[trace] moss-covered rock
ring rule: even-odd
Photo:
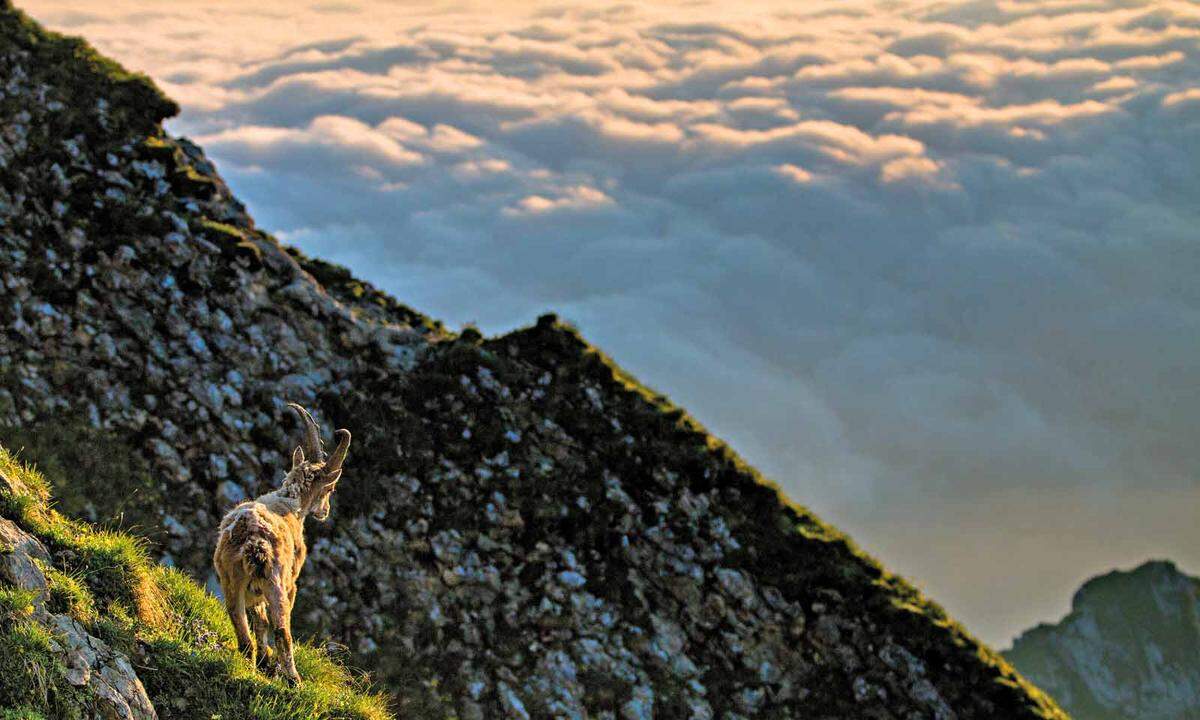
[[[31,60],[45,70],[46,79],[71,99],[54,115],[52,132],[69,138],[77,134],[103,134],[110,131],[151,134],[164,120],[179,113],[178,105],[163,94],[147,76],[127,71],[117,63],[99,54],[82,39],[47,31],[4,0],[0,4],[0,12],[5,14],[5,22],[0,23],[0,45],[10,52],[15,49],[27,53]]]

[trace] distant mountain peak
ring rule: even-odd
[[[1150,560],[1130,570],[1115,570],[1089,579],[1077,590],[1072,599],[1072,607],[1073,611],[1095,606],[1105,606],[1115,596],[1119,597],[1130,591],[1149,590],[1182,587],[1193,583],[1194,579],[1181,572],[1174,562],[1167,560]]]
[[[1040,625],[1019,636],[1005,657],[1055,698],[1078,720],[1192,720],[1200,717],[1200,580],[1183,573],[1173,562],[1154,559],[1131,570],[1116,570],[1087,580],[1073,596],[1071,613],[1057,623]]]

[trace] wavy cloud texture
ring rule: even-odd
[[[1198,567],[1200,535],[1193,517],[1200,471],[1200,36],[1200,7],[1191,2],[1116,0],[771,3],[606,6],[592,3],[404,6],[379,1],[180,4],[31,0],[27,8],[50,25],[87,35],[108,52],[158,78],[186,109],[174,127],[204,144],[263,225],[308,251],[333,258],[434,316],[499,332],[556,309],[648,382],[676,397],[798,498],[838,521],[892,565],[913,575],[986,638],[995,641],[1064,609],[1071,588],[1094,571],[1161,553]]]

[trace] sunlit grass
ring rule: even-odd
[[[262,674],[237,652],[233,630],[222,605],[182,572],[152,563],[143,540],[69,519],[50,507],[49,484],[42,475],[0,447],[0,474],[17,492],[0,491],[0,513],[45,543],[62,564],[44,568],[48,584],[47,608],[67,614],[117,649],[130,653],[140,643],[138,674],[161,718],[251,718],[261,720],[384,720],[390,717],[383,697],[370,691],[365,678],[355,676],[329,658],[325,651],[301,644],[297,649],[297,664],[304,681],[297,689]],[[66,682],[51,631],[34,619],[36,592],[0,587],[0,675],[0,707],[21,708],[19,717],[86,717],[87,696]]]

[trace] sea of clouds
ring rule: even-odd
[[[1018,629],[1063,612],[1072,587],[1090,573],[1160,554],[1200,567],[1196,485],[1200,468],[1200,6],[1194,3],[1087,0],[922,2],[557,3],[213,2],[31,0],[23,6],[49,25],[86,36],[105,51],[158,80],[185,108],[171,128],[201,142],[263,227],[310,253],[341,262],[409,304],[455,326],[472,321],[491,334],[529,323],[541,312],[555,310],[648,383],[670,394],[796,497],[842,525],[888,564],[911,575],[988,640],[1001,642]]]

